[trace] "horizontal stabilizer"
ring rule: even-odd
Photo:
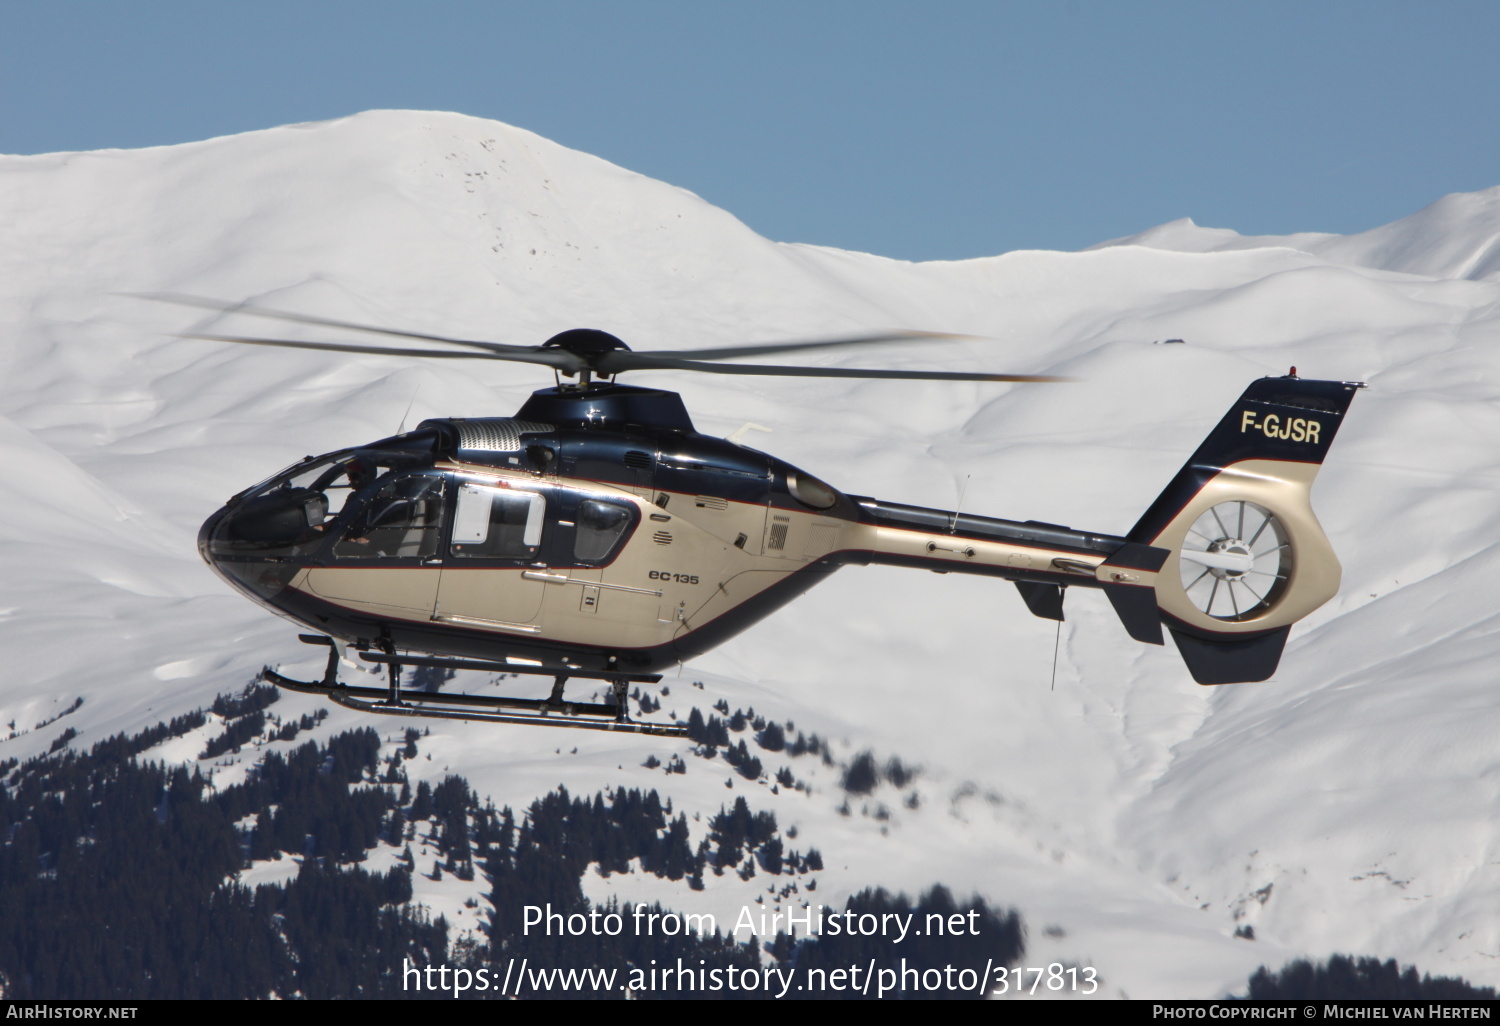
[[[1155,576],[1171,554],[1169,550],[1137,543],[1129,543],[1122,546],[1101,565],[1098,572],[1106,595],[1132,639],[1161,646],[1164,642],[1154,580]]]

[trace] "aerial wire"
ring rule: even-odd
[[[1055,692],[1056,673],[1058,661],[1058,656],[1060,645],[1060,633],[1062,621],[1059,619],[1056,623],[1056,629],[1054,647],[1054,657],[1052,667],[1051,691]]]

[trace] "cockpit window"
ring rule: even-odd
[[[282,473],[231,501],[230,511],[220,524],[209,544],[216,555],[242,555],[258,557],[306,557],[323,545],[325,525],[338,514],[354,489],[374,479],[377,469],[373,462],[344,452]]]
[[[324,506],[323,514],[325,519],[332,519],[341,512],[351,495],[377,478],[382,469],[369,457],[356,455],[317,464],[287,478],[284,488],[306,488],[320,496]]]
[[[576,523],[574,558],[581,562],[595,562],[606,559],[629,527],[633,518],[629,508],[619,504],[590,499],[580,502]]]
[[[388,478],[423,464],[421,453],[374,449],[346,450],[316,459],[308,458],[229,499],[228,506],[207,542],[211,555],[245,559],[310,559],[322,552],[336,528],[343,541],[372,535],[349,533],[344,519],[354,513],[361,517],[370,511],[353,497]],[[425,489],[438,489],[427,511],[415,511],[407,531],[417,522],[432,522],[430,543],[417,543],[416,534],[405,547],[434,555],[441,518],[441,483],[427,483]],[[367,549],[345,550],[340,541],[337,552],[342,556],[359,556]],[[436,480],[431,473],[401,480]],[[430,553],[422,546],[435,547]],[[405,495],[410,500],[421,496]]]
[[[440,475],[419,473],[396,477],[383,482],[347,520],[334,547],[334,555],[340,559],[383,558],[427,558],[437,555],[442,522],[444,478]]]
[[[540,549],[546,508],[546,498],[541,493],[466,482],[459,486],[450,552],[457,557],[521,559],[534,559]]]

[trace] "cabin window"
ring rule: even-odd
[[[459,490],[451,543],[451,553],[458,557],[525,559],[534,558],[540,548],[547,501],[543,494],[464,482]]]
[[[443,477],[435,475],[415,474],[388,480],[381,484],[350,517],[334,547],[334,555],[339,558],[429,558],[437,554],[442,523],[443,493]]]
[[[574,557],[581,562],[595,562],[605,559],[612,551],[631,525],[633,518],[630,508],[619,504],[590,499],[580,502],[576,522]]]

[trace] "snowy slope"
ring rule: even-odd
[[[553,787],[653,786],[706,816],[744,790],[826,856],[817,896],[834,902],[871,883],[913,891],[937,880],[1023,910],[1033,956],[1097,966],[1108,995],[1207,997],[1239,987],[1256,965],[1349,950],[1500,984],[1499,712],[1493,699],[1500,493],[1500,188],[1445,198],[1406,219],[1357,235],[1248,238],[1178,222],[1081,253],[1016,252],[978,260],[918,264],[763,239],[699,198],[508,126],[452,114],[375,112],[160,149],[0,158],[0,454],[0,652],[0,759],[38,755],[69,725],[82,745],[203,705],[271,661],[311,673],[316,661],[288,625],[230,593],[196,559],[196,527],[228,495],[302,456],[380,437],[426,416],[506,414],[550,378],[522,367],[245,349],[174,338],[211,320],[119,294],[176,290],[473,338],[533,344],[568,326],[605,327],[644,349],[903,327],[969,332],[990,340],[807,357],[810,361],[1076,374],[1066,387],[636,376],[633,382],[681,390],[701,430],[726,435],[747,420],[775,427],[753,443],[856,493],[947,508],[968,477],[965,510],[1123,532],[1250,379],[1296,365],[1305,376],[1368,380],[1318,482],[1314,504],[1346,567],[1341,595],[1294,630],[1280,673],[1264,685],[1198,688],[1172,651],[1133,644],[1098,595],[1071,598],[1052,689],[1053,625],[1031,617],[1008,584],[884,568],[847,569],[802,600],[669,680],[668,710],[727,701],[836,739],[844,759],[865,748],[924,767],[914,786],[884,790],[840,816],[836,770],[795,764],[814,792],[774,794],[691,757],[684,777],[639,767],[675,742],[438,723],[413,771],[460,772],[498,803],[522,803]],[[705,892],[617,876],[590,889],[731,916],[767,882],[712,878]],[[366,721],[339,709],[319,728],[325,734]],[[82,696],[78,712],[34,730]]]

